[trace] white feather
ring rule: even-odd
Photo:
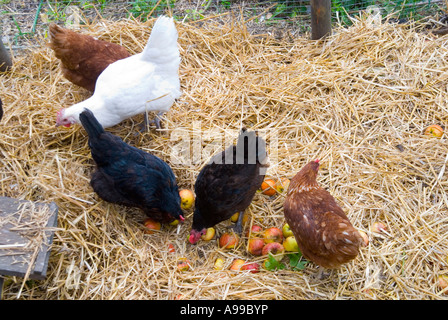
[[[62,110],[64,118],[72,118],[73,122],[79,123],[79,114],[86,108],[90,109],[103,127],[111,127],[126,119],[147,111],[168,112],[175,100],[181,96],[179,73],[180,55],[177,43],[177,31],[172,18],[161,16],[155,23],[147,44],[142,52],[127,58],[112,63],[98,77],[94,94],[84,101]]]

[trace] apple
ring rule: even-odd
[[[214,264],[214,269],[217,270],[222,270],[224,266],[224,260],[221,258],[217,258]]]
[[[283,246],[286,251],[295,252],[299,252],[299,248],[295,237],[293,236],[288,236],[283,242]]]
[[[250,263],[248,263],[243,265],[240,270],[250,270],[251,273],[258,273],[260,269],[260,265],[258,263],[254,262]]]
[[[262,193],[269,196],[276,194],[276,187],[275,189],[276,182],[272,179],[266,179],[262,182],[261,187]]]
[[[161,223],[154,220],[150,218],[147,218],[144,222],[144,226],[146,227],[145,232],[145,233],[149,234],[153,234],[154,232],[154,230],[160,230],[161,228]]]
[[[276,190],[280,193],[281,193],[288,190],[290,182],[290,180],[286,178],[284,178],[276,182]]]
[[[439,277],[438,275],[437,283],[438,287],[442,290],[446,290],[444,289],[448,288],[448,275],[440,275]],[[447,291],[444,292],[447,293]]]
[[[206,233],[205,234],[201,236],[201,240],[202,239],[206,241],[208,241],[212,239],[215,235],[215,229],[212,227],[206,229]]]
[[[264,231],[263,236],[265,243],[267,243],[276,242],[281,243],[283,239],[283,234],[281,230],[279,228],[275,227],[270,227]]]
[[[179,223],[179,219],[178,221],[177,219],[169,223],[169,225],[174,226],[178,225]]]
[[[369,242],[369,238],[367,234],[363,231],[362,230],[358,230],[360,234],[364,241],[363,245],[364,247],[368,246]]]
[[[375,222],[374,224],[373,222],[372,228],[372,232],[378,233],[382,232],[387,231],[387,227],[382,223],[380,222]]]
[[[222,248],[226,249],[230,249],[235,248],[238,244],[239,240],[238,236],[234,233],[230,234],[228,233],[224,233],[219,239],[219,246]]]
[[[290,227],[287,223],[283,225],[282,229],[282,233],[285,238],[290,237],[288,236],[292,236],[294,235],[293,232]]]
[[[247,235],[248,237],[252,236],[256,236],[260,234],[261,234],[262,230],[262,228],[261,227],[257,225],[253,225],[249,231],[248,229]]]
[[[170,253],[174,253],[175,251],[174,245],[171,243],[169,243],[168,246],[168,252]]]
[[[238,221],[239,213],[238,211],[237,213],[233,214],[231,218],[230,219],[232,222],[236,223]]]
[[[433,136],[439,138],[442,136],[444,131],[442,127],[438,125],[432,125],[428,127],[425,130],[424,134],[427,135]]]
[[[281,244],[277,242],[272,242],[265,245],[262,250],[262,255],[268,255],[269,253],[278,261],[280,261],[283,257],[285,250],[285,249],[282,244]]]
[[[179,193],[181,200],[181,208],[183,209],[187,209],[191,208],[194,202],[195,198],[194,194],[191,190],[187,189],[183,189],[179,191]]]
[[[184,257],[182,257],[177,260],[177,267],[178,271],[185,272],[183,271],[188,271],[190,267],[190,261],[186,258]]]
[[[258,256],[262,255],[262,250],[265,244],[263,239],[259,238],[250,238],[248,242],[248,252],[252,254],[253,255]]]
[[[239,271],[241,268],[245,263],[245,261],[241,259],[234,259],[229,269],[233,271]]]

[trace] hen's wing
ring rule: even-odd
[[[102,173],[101,171],[95,171],[92,175],[90,183],[93,189],[99,196],[99,197],[108,202],[114,203],[127,206],[134,206],[135,204],[126,197],[122,195],[120,191],[116,189],[114,179],[111,177]]]

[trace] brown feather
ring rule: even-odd
[[[305,166],[291,181],[285,201],[284,206],[284,212],[286,221],[290,226],[293,232],[302,253],[306,258],[323,267],[330,268],[335,268],[354,259],[359,254],[359,249],[363,242],[363,239],[357,229],[353,227],[347,216],[330,193],[319,186],[316,180],[318,168],[318,161],[312,161]]]
[[[61,66],[64,77],[73,83],[90,91],[94,91],[97,78],[108,65],[116,61],[130,56],[127,50],[120,45],[97,39],[91,36],[78,33],[61,27],[52,23],[49,27],[50,42],[49,46],[54,50],[56,56],[61,62]]]

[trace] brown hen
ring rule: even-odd
[[[284,212],[286,221],[291,228],[297,241],[299,247],[304,257],[322,267],[329,268],[335,268],[354,259],[359,253],[360,246],[364,243],[361,235],[357,229],[353,227],[343,210],[336,202],[332,195],[318,184],[316,180],[317,174],[319,167],[319,160],[315,160],[304,166],[292,179],[290,183],[284,205]]]
[[[61,66],[64,77],[73,83],[90,91],[94,91],[97,78],[108,65],[118,60],[131,56],[126,49],[120,45],[97,39],[91,36],[78,33],[61,27],[53,23],[49,27],[50,46],[54,51],[57,58],[61,60]]]

